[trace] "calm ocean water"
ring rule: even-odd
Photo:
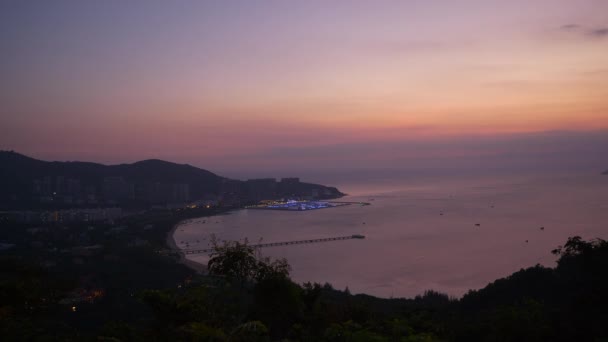
[[[292,278],[298,282],[327,282],[339,289],[349,288],[352,293],[366,293],[383,297],[413,297],[431,288],[454,296],[461,296],[469,290],[483,287],[490,282],[520,269],[538,264],[553,266],[556,258],[549,252],[572,235],[579,235],[585,238],[608,238],[608,176],[570,175],[566,176],[457,179],[391,180],[380,183],[342,185],[339,189],[352,194],[340,200],[371,202],[371,206],[351,206],[303,212],[240,210],[227,215],[204,218],[205,222],[185,224],[175,231],[174,240],[183,248],[188,241],[190,248],[206,247],[211,233],[222,239],[273,242],[361,234],[367,237],[363,240],[351,240],[261,249],[264,256],[287,258],[292,267]],[[206,263],[207,256],[189,256],[194,261]]]

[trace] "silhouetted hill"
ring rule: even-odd
[[[124,177],[126,181],[151,182],[207,183],[206,188],[217,188],[211,183],[218,183],[223,178],[206,170],[196,168],[189,165],[182,165],[159,160],[147,160],[132,164],[108,165],[86,162],[49,162],[38,160],[13,152],[0,152],[0,173],[4,181],[8,180],[29,181],[35,178],[51,177],[77,178],[86,182],[97,183],[105,177]]]
[[[218,194],[220,183],[224,178],[202,169],[158,160],[148,160],[131,164],[107,165],[85,162],[49,162],[37,160],[14,152],[0,152],[0,184],[3,190],[0,199],[3,204],[13,203],[20,207],[38,202],[36,198],[49,203],[57,202],[59,196],[64,203],[67,197],[72,204],[76,199],[93,203],[112,198],[117,203],[127,199],[133,200],[138,199],[148,202],[157,202],[154,197],[163,198],[161,192],[172,192],[175,184],[187,185],[188,197],[197,198],[207,193]],[[155,191],[159,194],[151,193]]]
[[[608,175],[608,170],[607,170],[602,173],[604,175]]]
[[[100,205],[143,206],[153,204],[180,203],[202,199],[221,200],[223,193],[229,193],[231,204],[238,205],[252,200],[267,199],[283,195],[276,182],[264,183],[256,183],[252,186],[247,182],[227,179],[206,170],[185,164],[180,164],[154,159],[141,161],[131,164],[108,165],[86,162],[49,162],[34,159],[12,151],[0,151],[0,208],[23,209],[42,207],[58,208],[63,207]],[[299,182],[289,187],[290,194],[299,195],[309,195],[313,192],[323,194],[318,197],[336,197],[342,194],[336,189],[313,184]],[[259,198],[251,195],[254,190],[257,196],[261,194],[270,198]]]
[[[604,271],[608,265],[608,242],[600,239],[585,241],[577,236],[569,238],[566,244],[552,252],[559,257],[556,268],[549,268],[538,265],[514,273],[508,277],[496,280],[482,289],[468,292],[460,301],[457,314],[453,317],[460,317],[453,322],[454,332],[453,340],[472,341],[570,341],[574,340],[587,341],[605,340],[608,335],[608,328],[605,323],[608,316],[605,309],[608,304],[608,297],[604,289],[608,286],[608,274]]]

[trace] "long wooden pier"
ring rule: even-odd
[[[272,247],[293,245],[317,243],[335,241],[354,239],[364,239],[366,236],[356,234],[354,235],[325,238],[302,240],[289,241],[281,242],[265,243],[249,245],[252,247],[257,248]],[[190,254],[199,254],[210,253],[214,251],[214,248],[208,248],[206,249],[183,249],[179,252],[189,255]]]

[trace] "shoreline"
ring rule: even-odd
[[[185,255],[177,245],[174,238],[174,234],[178,227],[182,224],[183,220],[174,225],[168,233],[166,239],[166,244],[169,249],[177,251],[179,254],[179,259],[178,263],[179,263],[189,268],[194,271],[198,274],[207,274],[207,269],[206,265],[187,259]]]
[[[179,255],[178,263],[183,265],[194,271],[198,274],[206,275],[208,270],[207,265],[188,259],[177,244],[174,238],[174,234],[180,225],[188,219],[183,219],[173,225],[171,229],[167,232],[165,244],[170,250],[176,251]],[[202,215],[199,217],[204,217],[218,215],[226,215],[231,213],[235,209],[232,209],[225,212],[217,213],[213,215]],[[343,195],[338,197],[329,199],[339,199],[348,195]],[[356,202],[335,202],[338,203],[358,203]],[[366,205],[370,205],[367,202]]]

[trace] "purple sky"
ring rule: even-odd
[[[608,162],[608,2],[583,0],[491,1],[131,1],[18,1],[0,2],[0,149],[11,149],[43,159],[84,160],[112,163],[158,158],[187,163],[235,175],[273,170],[436,168],[483,164],[497,167],[600,168]]]

